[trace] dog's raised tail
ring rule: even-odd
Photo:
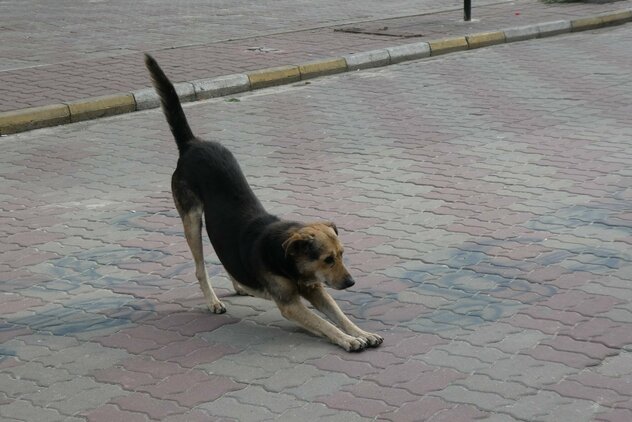
[[[188,147],[189,141],[193,139],[194,137],[182,108],[179,98],[173,85],[167,77],[154,58],[148,54],[145,54],[145,64],[150,74],[153,86],[160,98],[162,108],[181,155]]]

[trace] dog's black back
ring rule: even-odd
[[[247,182],[236,159],[230,151],[217,142],[200,140],[193,135],[173,86],[162,70],[151,56],[146,55],[145,62],[160,98],[163,111],[179,149],[179,160],[172,179],[174,197],[185,213],[197,206],[203,206],[207,232],[218,257],[228,272],[240,283],[252,288],[261,289],[261,284],[258,275],[263,264],[256,255],[249,250],[255,244],[267,241],[260,239],[265,232],[279,232],[278,244],[282,243],[281,235],[285,228],[276,227],[278,223],[285,227],[287,223],[280,223],[278,218],[268,213],[254,194]],[[277,245],[278,251],[283,250]]]

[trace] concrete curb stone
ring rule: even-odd
[[[347,71],[347,63],[344,58],[333,58],[331,59],[326,59],[307,63],[298,66],[301,78],[301,79],[305,79],[339,73]]]
[[[130,93],[124,94],[115,94],[74,101],[66,103],[69,109],[71,122],[76,122],[135,111],[136,107],[134,96]]]
[[[460,37],[447,38],[429,42],[431,51],[431,56],[433,56],[450,53],[458,51],[467,50],[468,48],[468,43],[464,35]]]
[[[466,40],[469,47],[469,49],[486,47],[492,45],[506,43],[506,38],[505,33],[501,31],[478,33],[466,36]]]
[[[49,105],[29,108],[0,113],[0,134],[3,135],[11,134],[34,129],[70,123],[70,112],[68,106],[64,104]]]
[[[300,72],[298,66],[287,65],[289,66],[282,66],[263,69],[251,72],[247,74],[250,81],[250,85],[251,89],[256,89],[278,85],[300,81]]]
[[[219,97],[238,93],[250,90],[250,80],[246,74],[233,74],[210,79],[195,80],[191,82],[194,90],[196,99],[200,100]]]
[[[540,34],[539,27],[538,25],[527,25],[525,26],[510,28],[503,30],[505,37],[507,43],[521,41],[538,38]]]
[[[543,23],[538,25],[539,38],[548,36],[552,36],[571,32],[571,21],[560,20],[559,21],[555,21]]]
[[[132,94],[136,102],[136,111],[138,111],[160,107],[160,101],[158,95],[153,88],[144,88],[144,89],[133,91]],[[186,102],[194,101],[196,98],[196,93],[192,83],[185,82],[173,84],[181,101]]]
[[[291,83],[310,78],[348,71],[384,66],[401,62],[492,45],[545,37],[621,24],[632,21],[632,10],[621,10],[583,18],[545,22],[539,24],[508,28],[500,31],[477,33],[469,35],[401,45],[380,49],[350,54],[340,57],[319,60],[297,65],[281,66],[258,70],[244,74],[236,74],[173,84],[182,102],[208,99],[266,87]],[[6,135],[34,129],[159,107],[159,99],[153,88],[145,88],[131,92],[84,99],[70,102],[16,110],[0,113],[0,135]]]
[[[430,46],[428,42],[419,42],[417,43],[405,44],[400,46],[390,47],[386,49],[389,54],[391,64],[428,57],[431,55]]]
[[[389,52],[385,49],[378,49],[369,51],[351,54],[344,56],[349,71],[364,69],[383,66],[390,64],[390,57]]]

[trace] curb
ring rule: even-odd
[[[267,87],[292,83],[311,78],[356,70],[385,66],[412,60],[495,45],[582,31],[623,24],[632,21],[632,8],[619,11],[571,20],[561,20],[510,28],[498,31],[486,32],[402,45],[309,62],[302,64],[267,68],[243,74],[236,74],[173,84],[181,101],[186,102],[215,98]],[[0,136],[36,129],[160,107],[159,99],[153,88],[145,88],[136,91],[105,96],[89,98],[70,102],[16,110],[0,113]]]

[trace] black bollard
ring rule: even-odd
[[[471,21],[471,0],[464,0],[464,21]]]

